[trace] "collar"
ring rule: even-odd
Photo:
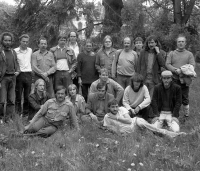
[[[73,46],[69,41],[69,46],[76,47],[78,47],[77,41]]]
[[[180,50],[177,48],[176,51],[181,52],[183,52],[187,49]]]
[[[108,78],[106,82],[106,84],[109,84],[110,82],[110,78]],[[101,81],[100,79],[97,80],[99,84]]]
[[[66,99],[71,101],[72,97],[71,99],[71,96],[66,96],[65,100]],[[75,102],[78,102],[78,95],[77,93],[75,100]]]
[[[46,55],[48,53],[48,49],[45,53],[41,53],[40,49],[39,52],[39,53],[43,55]]]
[[[112,46],[110,52],[111,53],[115,51],[115,50]],[[102,48],[103,52],[105,53],[106,52],[105,48]]]
[[[98,100],[102,100],[101,101],[105,100],[106,96],[106,93],[104,97],[100,97],[97,95]]]
[[[65,46],[61,49],[66,49],[67,51],[71,49],[70,48],[66,46]],[[62,48],[58,45],[57,44],[56,49],[60,49]]]

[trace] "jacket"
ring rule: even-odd
[[[1,82],[6,72],[7,68],[6,62],[6,58],[4,54],[2,49],[0,49],[0,82]],[[20,72],[20,68],[17,60],[17,56],[16,52],[12,49],[11,50],[13,54],[14,58],[15,73],[16,72]]]
[[[169,88],[170,90],[169,101],[170,99],[170,107],[172,114],[172,116],[178,118],[179,116],[179,112],[182,102],[182,96],[181,87],[178,85],[172,82]],[[157,85],[156,85],[154,89],[153,97],[152,98],[151,105],[153,112],[153,113],[155,116],[159,116],[162,109],[162,104],[164,96],[165,98],[164,91],[165,89],[162,83],[161,83]]]
[[[77,75],[74,72],[77,66],[77,62],[74,51],[70,48],[69,47],[65,47],[66,57],[68,63],[69,69],[69,71],[72,75],[73,76],[71,77],[75,77],[73,75]],[[58,52],[58,46],[54,47],[49,50],[54,54],[55,61],[57,62]]]
[[[159,83],[160,81],[160,75],[162,71],[163,69],[164,71],[165,65],[165,59],[166,53],[162,50],[160,50],[160,53],[155,55],[152,68],[153,80],[155,84]],[[141,74],[142,76],[143,74],[144,79],[146,79],[147,71],[148,60],[148,56],[149,52],[144,50],[145,49],[143,49],[140,54],[140,56],[138,60],[137,72]]]

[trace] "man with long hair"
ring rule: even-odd
[[[128,110],[131,117],[138,116],[139,116],[147,120],[149,116],[148,115],[149,109],[147,108],[150,104],[151,101],[148,89],[147,88],[143,83],[143,76],[140,74],[136,73],[131,77],[130,81],[130,85],[125,89],[123,99],[123,103],[124,107]]]
[[[151,98],[152,98],[154,87],[154,86],[160,82],[160,75],[163,67],[164,69],[165,67],[165,57],[166,53],[162,50],[159,42],[157,38],[153,35],[147,38],[145,43],[144,48],[140,53],[140,56],[138,62],[137,72],[144,76],[144,83],[147,87],[149,91]]]

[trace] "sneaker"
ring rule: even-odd
[[[184,116],[187,117],[189,117],[189,105],[183,105]]]

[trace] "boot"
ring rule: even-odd
[[[183,105],[184,116],[188,117],[189,115],[189,105]]]

